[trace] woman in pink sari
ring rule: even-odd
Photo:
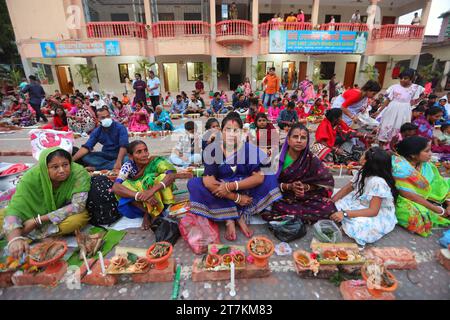
[[[249,78],[247,78],[249,77],[245,78],[244,87],[244,94],[247,98],[249,96],[252,91],[251,84]]]
[[[301,97],[300,99],[305,103],[306,103],[311,99],[315,100],[315,94],[313,82],[308,79],[308,77],[307,77],[299,84],[299,88],[301,91]]]
[[[129,124],[129,131],[132,132],[147,132],[149,129],[149,115],[145,109],[143,107],[141,102],[137,102],[136,105],[136,111],[131,114]]]

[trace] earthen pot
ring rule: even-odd
[[[148,262],[155,265],[155,269],[159,270],[163,270],[167,268],[169,265],[169,259],[172,254],[173,250],[173,245],[168,242],[159,242],[154,244],[147,250],[147,254],[146,254]],[[154,258],[151,256],[151,252],[155,247],[158,244],[165,244],[169,245],[169,252],[164,256],[160,258]]]
[[[367,286],[367,289],[370,294],[375,297],[381,297],[384,291],[385,292],[393,292],[397,290],[398,286],[398,282],[395,277],[391,272],[387,271],[385,271],[390,279],[395,283],[390,287],[376,286],[377,287],[372,289]],[[367,281],[368,277],[363,266],[361,269],[361,274],[367,285]]]
[[[267,266],[270,256],[273,255],[274,251],[274,245],[272,241],[265,237],[261,236],[257,237],[255,237],[249,240],[247,244],[247,249],[250,255],[254,258],[255,263],[255,266],[260,267],[262,268]],[[270,248],[269,252],[263,255],[259,255],[252,251],[251,247],[251,243],[252,243],[254,239],[262,240],[270,244]]]

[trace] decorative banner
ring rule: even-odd
[[[103,42],[62,42],[58,43],[52,42],[42,42],[40,43],[42,55],[45,58],[52,58],[70,56],[116,56],[120,55],[120,45],[119,41],[113,40],[108,40]]]
[[[303,31],[275,30],[271,30],[269,36],[269,53],[350,53],[363,54],[366,48],[368,33],[366,32],[344,31]]]

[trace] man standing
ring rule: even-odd
[[[153,70],[149,71],[149,78],[147,83],[149,94],[150,92],[150,97],[153,109],[155,109],[159,104],[160,92],[159,90],[160,82],[159,78],[155,76],[154,72],[152,71]]]
[[[30,83],[23,88],[21,92],[29,94],[29,102],[31,106],[36,112],[36,121],[39,123],[41,116],[45,123],[49,122],[45,115],[41,111],[41,107],[42,101],[46,95],[44,90],[41,85],[37,81],[37,79],[34,75],[29,76]]]
[[[354,14],[352,16],[350,22],[353,23],[361,23],[361,17],[359,11],[360,10],[356,10]]]
[[[135,96],[133,101],[133,105],[134,105],[139,102],[141,102],[145,105],[147,105],[146,100],[146,91],[147,85],[145,81],[141,80],[141,74],[137,73],[135,75],[135,79],[133,83],[133,88],[135,91]]]
[[[120,170],[125,157],[127,153],[127,149],[129,142],[127,128],[121,124],[111,119],[110,110],[106,107],[105,107],[97,111],[97,116],[98,120],[101,124],[101,126],[95,129],[90,135],[89,139],[74,156],[72,160],[76,161],[80,160],[87,166],[92,167],[96,170]],[[93,152],[94,148],[97,143],[99,143],[103,145],[101,152]]]
[[[411,25],[417,26],[415,25],[420,25],[421,19],[418,15],[417,11],[414,15],[414,17],[411,23]]]
[[[278,77],[275,74],[275,69],[276,68],[272,67],[269,70],[269,74],[264,78],[263,83],[265,87],[264,94],[265,92],[265,97],[263,102],[265,107],[268,108],[271,104],[273,99],[275,99],[275,95],[279,90],[280,85],[280,81]]]
[[[237,20],[238,18],[238,10],[237,6],[235,2],[232,2],[232,3],[229,10],[230,18],[232,20]]]

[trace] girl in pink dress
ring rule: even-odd
[[[245,78],[244,87],[244,94],[247,98],[249,96],[252,91],[251,84],[249,78],[247,78],[249,77]]]
[[[136,105],[136,111],[132,113],[130,117],[129,126],[129,131],[132,132],[146,132],[150,129],[148,124],[150,120],[148,112],[143,107],[141,102],[137,102]]]

